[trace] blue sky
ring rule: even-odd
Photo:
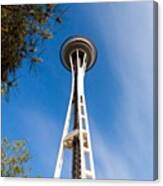
[[[144,180],[153,179],[153,76],[153,26],[152,19],[153,1],[147,1],[145,2],[120,3],[80,4],[68,4],[69,8],[67,12],[64,16],[64,21],[54,38],[44,43],[43,63],[36,66],[36,72],[29,73],[27,69],[28,65],[26,61],[19,71],[19,77],[18,88],[10,92],[10,99],[9,103],[2,99],[2,137],[7,137],[11,140],[18,139],[26,139],[33,159],[28,163],[32,168],[30,176],[52,177],[56,161],[59,144],[61,136],[69,98],[71,81],[71,75],[61,64],[59,56],[60,47],[66,38],[73,35],[80,35],[88,37],[94,42],[98,53],[96,65],[86,74],[85,90],[90,125],[92,144],[94,156],[96,175],[97,179],[139,179]],[[62,177],[67,178],[71,177],[71,153],[66,151],[65,163]]]

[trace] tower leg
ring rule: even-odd
[[[63,133],[60,144],[58,155],[56,166],[54,174],[55,179],[56,178],[60,178],[63,164],[64,154],[64,140],[67,135],[68,135],[68,131],[70,126],[70,122],[72,109],[73,100],[74,92],[74,72],[72,64],[72,57],[71,59],[72,75],[72,81],[71,90],[70,99],[69,101],[68,108],[67,112],[64,126]]]

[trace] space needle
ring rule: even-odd
[[[94,45],[87,39],[83,37],[71,37],[66,40],[63,44],[61,48],[61,60],[65,68],[71,72],[72,78],[71,90],[69,102],[66,116],[62,135],[60,143],[56,165],[54,175],[55,178],[60,178],[61,176],[63,164],[64,157],[64,153],[65,149],[70,149],[72,152],[72,179],[95,179],[95,173],[93,155],[92,151],[90,134],[88,117],[87,112],[85,96],[84,91],[84,79],[86,72],[92,68],[95,63],[96,59],[96,49]],[[73,129],[70,129],[71,121],[73,124]]]

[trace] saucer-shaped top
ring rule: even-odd
[[[88,70],[95,64],[96,58],[96,49],[94,45],[87,39],[83,37],[70,37],[72,38],[68,38],[63,44],[61,48],[61,60],[64,66],[70,71],[71,71],[71,68],[69,56],[77,49],[78,49],[84,53],[86,53],[86,58],[87,66],[86,70]]]

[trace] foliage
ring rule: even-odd
[[[22,140],[16,140],[12,142],[9,142],[6,138],[2,140],[1,149],[1,176],[6,177],[27,177],[30,170],[26,167],[26,163],[31,159],[29,151],[26,146],[26,141]]]
[[[40,63],[44,60],[40,59],[38,47],[41,45],[41,41],[53,38],[53,28],[58,24],[62,23],[62,19],[61,16],[60,11],[57,10],[57,6],[52,4],[43,4],[41,5],[5,5],[1,6],[1,65],[1,71],[2,69],[1,78],[1,93],[4,94],[8,92],[9,88],[17,85],[17,81],[16,70],[20,67],[22,63],[22,59],[26,58],[32,64],[36,63]],[[52,23],[53,25],[49,24]]]

